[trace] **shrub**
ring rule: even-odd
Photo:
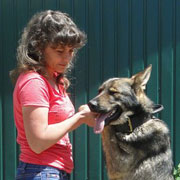
[[[175,180],[180,180],[180,163],[177,168],[174,168],[174,172],[173,173]]]

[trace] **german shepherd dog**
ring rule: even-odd
[[[99,94],[88,103],[89,107],[91,111],[99,113],[96,123],[95,129],[95,133],[102,133],[102,137],[103,151],[104,149],[108,175],[110,180],[173,180],[173,166],[172,155],[170,147],[170,139],[168,127],[163,121],[153,115],[164,108],[160,105],[155,105],[146,95],[144,91],[146,85],[150,77],[152,66],[150,65],[143,71],[138,73],[130,78],[113,78],[106,81],[99,87]]]

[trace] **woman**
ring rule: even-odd
[[[73,167],[72,152],[72,146],[69,140],[68,133],[83,124],[86,124],[92,127],[94,124],[96,115],[90,111],[87,105],[84,105],[79,108],[79,112],[75,113],[74,108],[66,92],[69,84],[66,74],[72,65],[73,59],[78,49],[85,45],[86,37],[84,33],[80,31],[68,15],[57,11],[48,10],[34,15],[23,32],[17,51],[17,59],[18,61],[17,68],[12,71],[10,75],[12,80],[16,83],[13,95],[14,111],[14,117],[17,130],[17,141],[20,146],[21,152],[19,159],[20,163],[17,170],[17,175],[16,179],[56,179],[65,180],[69,179]]]

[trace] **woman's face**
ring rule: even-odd
[[[73,56],[74,52],[74,48],[67,46],[59,46],[56,48],[55,49],[49,46],[47,46],[44,51],[44,56],[46,63],[46,69],[49,74],[49,75],[53,75],[54,72],[60,73],[64,73],[67,67]]]

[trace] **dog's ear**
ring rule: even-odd
[[[138,73],[132,76],[131,78],[134,82],[134,84],[137,88],[137,86],[144,90],[146,87],[146,85],[150,77],[152,69],[152,65],[149,65],[148,67],[141,72]]]

